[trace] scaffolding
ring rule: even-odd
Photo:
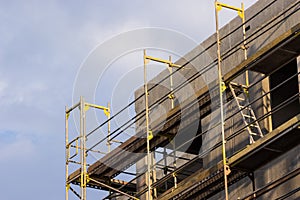
[[[169,72],[170,86],[170,93],[168,97],[171,101],[171,109],[174,109],[175,105],[174,98],[175,100],[175,95],[173,91],[173,68],[180,69],[183,67],[179,65],[172,62],[172,60],[171,56],[169,56],[169,60],[165,60],[160,58],[153,57],[146,54],[146,50],[144,50],[144,94],[148,94],[147,79],[147,70],[146,66],[148,61],[152,61],[164,64],[166,64],[167,68]],[[149,128],[149,110],[148,99],[148,95],[145,95],[145,101],[146,121],[147,133],[150,132],[147,136],[147,154],[148,162],[147,160],[148,166],[147,178],[148,182],[148,194],[147,192],[148,199],[149,199],[153,198],[150,196],[151,192],[151,176],[154,183],[155,181],[156,183],[155,176],[153,171],[153,167],[151,166],[150,145],[150,141],[153,137],[153,133],[152,132]],[[176,146],[175,141],[172,141],[173,151],[173,166],[174,170],[176,170]],[[172,175],[174,179],[174,188],[177,188],[177,180],[176,173],[174,172],[173,171]],[[154,193],[153,197],[156,197],[156,189],[154,189],[153,193]],[[165,166],[163,167],[167,167],[167,164],[165,160]],[[166,152],[166,148],[164,146],[164,152]]]
[[[224,199],[229,199],[228,187],[248,176],[252,183],[252,191],[244,195],[243,199],[252,199],[262,195],[282,184],[300,175],[299,169],[296,169],[263,187],[257,189],[255,185],[254,171],[264,164],[273,160],[289,150],[299,145],[300,121],[300,113],[296,111],[281,123],[268,131],[263,132],[262,127],[266,127],[264,120],[274,116],[284,109],[290,109],[290,105],[299,103],[299,90],[291,95],[262,114],[258,115],[254,105],[273,94],[299,77],[300,68],[298,63],[298,71],[285,80],[261,94],[250,98],[251,90],[289,65],[300,55],[300,49],[297,44],[300,44],[300,25],[298,24],[274,39],[266,46],[249,57],[247,53],[248,45],[266,32],[267,24],[246,37],[246,25],[244,5],[239,8],[215,1],[216,29],[216,42],[208,48],[216,47],[218,58],[188,79],[192,81],[204,74],[209,69],[217,65],[218,71],[218,79],[213,82],[214,87],[201,89],[196,93],[196,97],[187,98],[180,106],[175,104],[175,93],[184,88],[184,84],[180,85],[174,84],[173,75],[187,68],[192,59],[183,64],[173,63],[171,57],[164,59],[152,57],[143,52],[144,70],[144,83],[143,94],[137,97],[133,103],[139,101],[144,103],[144,108],[134,117],[112,131],[110,126],[111,120],[129,107],[128,106],[111,117],[110,104],[106,107],[88,103],[81,97],[79,102],[70,108],[66,108],[66,200],[69,200],[69,191],[82,200],[87,200],[87,188],[109,191],[108,196],[104,199],[116,199],[121,196],[131,199],[197,199],[207,199],[224,191]],[[173,147],[172,151],[165,146],[176,136],[170,130],[175,129],[182,120],[180,114],[181,110],[189,110],[193,113],[195,104],[200,110],[201,119],[211,114],[213,105],[212,100],[219,99],[218,103],[214,102],[220,110],[220,122],[179,144],[172,143]],[[160,98],[150,101],[149,97],[158,85],[150,86],[147,77],[147,65],[149,61],[165,64],[169,73],[161,82],[168,79],[170,84],[170,90]],[[217,127],[221,127],[221,141],[197,155],[191,155],[186,152],[181,152],[182,147],[190,144]],[[237,12],[242,21],[241,25],[225,36],[221,37],[219,30],[218,14],[223,7]],[[86,113],[89,108],[93,108],[103,110],[107,120],[88,133],[86,133]],[[300,5],[300,1],[296,1],[269,22],[271,27],[275,27],[296,13],[299,13],[299,9],[292,9]],[[80,130],[77,137],[69,139],[69,117],[72,111],[79,109]],[[242,29],[242,40],[224,52],[220,52],[222,41],[231,34]],[[156,104],[164,103],[171,104],[171,109],[164,116],[154,121],[150,120],[149,114]],[[244,59],[236,66],[224,73],[222,63],[242,49]],[[89,137],[107,124],[107,136],[88,148],[86,142]],[[228,154],[227,143],[238,137],[245,135],[241,133],[247,133],[247,143]],[[212,151],[220,152],[222,159],[212,166],[204,167],[202,158]],[[142,124],[145,128],[138,130],[135,136],[123,141],[117,139],[123,132],[134,124]],[[226,130],[226,123],[238,115],[242,124],[228,136]],[[127,170],[145,157],[145,167],[140,173],[132,173]],[[104,154],[100,159],[92,163],[87,163],[87,156],[89,152]],[[236,109],[228,115],[223,114],[226,101],[234,103]],[[192,113],[185,121],[186,133],[196,120]],[[264,75],[253,82],[249,80],[249,71],[253,71]],[[282,54],[281,52],[286,52],[279,62],[273,62],[272,56]],[[96,147],[103,144],[107,145],[107,152],[97,151]],[[120,174],[131,175],[128,179],[121,180],[115,179]],[[297,187],[283,196],[288,197],[298,192]],[[245,83],[237,83],[236,79],[244,77]],[[118,148],[112,148],[113,141],[119,144]],[[70,164],[77,166],[74,171],[70,171]],[[80,192],[74,189],[72,185],[79,185]],[[152,157],[155,153],[164,155],[161,157]],[[272,2],[265,7],[272,7]],[[254,16],[247,20],[255,20]],[[168,159],[173,163],[168,165]]]
[[[85,102],[84,98],[80,96],[80,102],[69,108],[66,107],[65,112],[65,130],[66,162],[66,184],[65,199],[68,200],[69,198],[69,190],[75,194],[78,198],[82,200],[86,200],[87,187],[93,187],[93,183],[100,186],[100,187],[107,188],[110,192],[113,191],[126,195],[135,199],[134,197],[97,180],[89,176],[87,170],[88,166],[91,166],[87,162],[88,151],[91,151],[95,153],[104,154],[111,152],[111,144],[116,141],[111,139],[111,135],[110,131],[111,127],[110,122],[110,104],[106,107],[98,105]],[[86,112],[91,108],[102,110],[107,118],[107,134],[106,138],[107,152],[95,150],[88,149],[86,145],[87,138],[86,129]],[[80,112],[79,121],[79,127],[80,131],[78,136],[74,138],[70,141],[69,134],[69,119],[71,112],[78,108]],[[71,183],[69,180],[70,173],[69,172],[69,164],[74,164],[80,166],[80,175],[78,183],[77,183],[80,187],[80,192],[78,192],[73,188],[71,187]],[[75,153],[71,156],[71,149],[75,149]]]
[[[225,8],[236,11],[238,15],[242,20],[243,42],[242,48],[244,52],[244,57],[246,61],[247,57],[246,39],[245,20],[245,16],[244,5],[245,4],[241,3],[241,8],[240,8],[219,2],[215,0],[215,12],[216,28],[217,46],[218,68],[218,78],[219,88],[220,110],[221,123],[222,145],[223,165],[224,179],[224,183],[225,199],[228,200],[228,189],[227,176],[231,173],[227,162],[226,151],[225,127],[224,125],[225,121],[224,114],[224,109],[223,104],[224,106],[223,98],[225,90],[226,92],[226,87],[223,79],[222,68],[221,46],[221,42],[219,30],[219,17],[218,12]],[[244,106],[240,106],[238,99],[240,98],[236,94],[233,88],[231,83],[228,83],[234,98],[235,99],[243,117],[243,120],[249,132],[250,143],[253,143],[254,141],[252,138],[250,127],[248,126],[247,119],[245,119],[245,116],[249,116],[251,120],[252,119],[256,121],[255,115],[252,109],[250,110],[250,106],[247,107],[249,111],[247,115],[243,113]],[[248,95],[249,79],[248,71],[246,71],[246,86],[241,89],[247,93],[242,100],[245,101]],[[256,126],[260,131],[260,137],[262,134],[258,123],[256,122]]]

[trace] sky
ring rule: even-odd
[[[163,0],[141,1],[135,0],[123,1],[119,0],[105,1],[93,0],[85,1],[79,0],[69,1],[47,0],[43,1],[33,0],[23,1],[14,0],[10,1],[0,0],[0,106],[0,170],[1,176],[0,183],[1,199],[10,200],[25,199],[42,200],[64,199],[65,184],[64,113],[65,106],[70,106],[76,101],[74,93],[82,68],[95,49],[104,46],[105,42],[116,41],[115,38],[131,31],[150,29],[166,30],[189,39],[193,45],[198,44],[214,32],[215,26],[213,0],[190,0],[186,1],[174,0]],[[135,54],[120,55],[113,63],[120,66],[122,61],[127,64],[126,70],[121,72],[124,74],[141,66],[135,55],[141,55],[140,51]],[[125,98],[121,103],[110,97],[95,96],[95,103],[102,103],[113,100],[116,106],[112,105],[114,113],[131,100],[135,87],[125,94]],[[226,23],[237,14],[227,11],[222,15],[221,25]],[[98,83],[104,85],[106,80],[110,78],[108,71]],[[239,6],[239,0],[228,0],[223,3]],[[166,56],[166,52],[152,50],[153,55]],[[118,44],[122,47],[122,43],[114,44],[109,50],[114,51]],[[245,2],[246,8],[256,1],[252,0]],[[137,81],[134,87],[141,85],[142,79]],[[121,69],[112,68],[111,74],[115,72]],[[177,42],[170,39],[169,44]],[[70,199],[77,199],[72,194]],[[111,94],[105,90],[103,94]],[[161,42],[152,40],[156,44]],[[112,85],[115,90],[118,86]],[[160,71],[156,70],[152,75]],[[101,89],[101,85],[96,87]]]

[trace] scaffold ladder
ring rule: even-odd
[[[248,87],[244,85],[231,82],[231,83],[228,84],[231,92],[238,106],[239,111],[242,116],[243,121],[245,126],[245,128],[249,135],[249,140],[250,144],[255,143],[256,140],[263,137],[263,134],[254,112],[250,104],[249,105],[249,100]]]

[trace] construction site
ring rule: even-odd
[[[238,7],[215,1],[215,22],[216,32],[181,58],[173,62],[171,56],[166,58],[154,57],[145,49],[141,58],[144,63],[144,84],[135,91],[135,100],[118,112],[113,114],[109,105],[97,105],[92,102],[86,102],[83,95],[75,105],[66,107],[65,114],[66,157],[65,164],[66,175],[65,180],[66,200],[76,199],[89,200],[89,191],[107,191],[106,199],[116,200],[121,199],[159,200],[178,199],[254,199],[269,200],[300,199],[300,46],[300,0],[259,0],[245,11],[243,3]],[[89,131],[86,127],[89,118],[85,115],[92,110],[97,110],[107,118]],[[127,111],[133,108],[136,114],[125,123],[116,128],[111,126],[111,120]],[[159,63],[165,65],[161,73],[147,81],[147,67],[150,63]],[[234,12],[237,16],[224,26],[219,27],[220,12]],[[79,124],[77,133],[71,132],[70,115],[77,117]],[[98,140],[93,140],[93,135],[98,134],[100,130],[106,130],[106,135]],[[134,135],[125,137],[125,131],[134,127]],[[97,160],[90,158],[97,154]]]

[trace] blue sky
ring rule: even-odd
[[[199,43],[215,31],[215,27],[213,1],[203,0],[204,1],[195,0],[181,1],[177,0],[153,1],[141,1],[135,0],[125,1],[78,1],[60,1],[56,0],[42,1],[35,0],[21,1],[8,1],[0,0],[0,106],[0,170],[1,176],[0,183],[1,199],[10,200],[25,199],[42,200],[64,199],[64,106],[72,104],[73,85],[81,65],[94,48],[110,38],[121,33],[139,28],[156,27],[178,31]],[[226,22],[235,15],[229,11],[223,15],[222,24]],[[239,6],[238,0],[224,1]],[[255,0],[246,1],[246,6],[251,5]],[[104,102],[110,99],[103,99]],[[126,98],[124,104],[128,102]],[[71,195],[72,199],[77,199]]]

